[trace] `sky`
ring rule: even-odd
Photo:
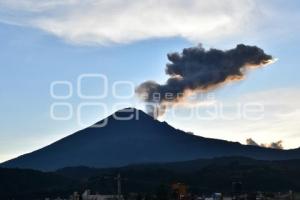
[[[167,61],[167,54],[171,52],[181,52],[183,48],[197,46],[200,42],[204,48],[215,48],[225,50],[233,48],[238,44],[256,45],[278,60],[260,69],[250,71],[244,80],[226,85],[207,94],[196,96],[197,104],[175,106],[159,119],[175,127],[201,136],[239,142],[245,144],[247,138],[251,138],[261,145],[281,140],[285,149],[298,148],[300,144],[300,92],[299,68],[298,64],[300,48],[300,27],[298,23],[300,19],[300,3],[296,1],[264,0],[226,0],[222,1],[172,0],[161,1],[157,0],[134,1],[130,0],[43,0],[0,0],[0,131],[0,162],[4,161],[40,148],[96,122],[123,107],[133,106],[143,109],[143,103],[134,95],[133,88],[147,80],[153,80],[163,84],[168,78],[164,72]],[[259,105],[263,110],[254,120],[246,114],[249,104]],[[100,98],[86,98],[87,95],[94,96],[104,93],[108,93]],[[195,112],[202,115],[196,117]],[[104,86],[107,81],[106,91]]]

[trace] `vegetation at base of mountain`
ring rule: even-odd
[[[300,160],[272,161],[263,161],[240,157],[224,157],[212,159],[203,159],[183,162],[165,163],[153,163],[137,165],[130,165],[125,167],[115,168],[107,168],[101,169],[85,167],[73,167],[65,168],[52,172],[42,172],[33,170],[0,168],[0,199],[18,199],[27,200],[39,199],[43,197],[55,197],[59,196],[63,197],[67,197],[75,191],[83,192],[86,188],[104,194],[116,193],[116,182],[115,177],[120,173],[122,177],[122,191],[124,195],[133,192],[137,193],[161,195],[165,192],[167,187],[176,182],[184,183],[188,186],[188,190],[195,194],[199,194],[215,192],[231,193],[232,189],[232,183],[236,181],[241,182],[243,191],[247,192],[264,191],[275,192],[292,190],[296,191],[300,191]]]

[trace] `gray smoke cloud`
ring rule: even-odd
[[[169,62],[166,66],[166,74],[170,76],[165,84],[160,84],[153,81],[147,81],[143,83],[136,88],[136,92],[146,103],[147,112],[155,118],[164,113],[166,109],[174,104],[184,101],[186,97],[194,93],[205,92],[219,87],[226,83],[243,79],[249,68],[257,68],[269,63],[273,60],[272,56],[265,53],[262,49],[255,46],[251,46],[240,44],[234,48],[229,50],[223,50],[213,49],[205,50],[201,45],[195,46],[197,47],[186,48],[180,53],[171,53],[167,55]]]
[[[248,145],[257,146],[261,146],[259,144],[255,142],[252,138],[249,138],[246,140],[246,144]]]
[[[269,144],[259,144],[252,139],[253,138],[249,138],[246,140],[246,144],[248,145],[257,146],[268,148],[278,149],[282,149],[284,148],[283,146],[283,142],[284,141],[280,140],[276,142],[272,142]]]
[[[283,149],[283,142],[281,139],[280,141],[269,143],[271,144],[262,144],[262,146],[264,146],[268,148],[279,149]]]

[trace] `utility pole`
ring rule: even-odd
[[[117,194],[118,200],[121,200],[121,177],[120,172],[115,179],[117,180]]]

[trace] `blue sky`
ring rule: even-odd
[[[259,143],[268,143],[282,139],[285,148],[295,148],[300,146],[300,126],[297,120],[300,116],[299,89],[300,85],[298,59],[300,50],[298,37],[300,29],[298,24],[300,4],[295,1],[287,3],[278,0],[266,1],[247,0],[243,1],[228,0],[221,3],[214,1],[208,3],[193,1],[167,1],[163,3],[145,0],[138,3],[131,1],[79,1],[75,0],[63,1],[39,1],[31,0],[15,1],[0,0],[0,95],[1,99],[0,110],[0,162],[42,147],[82,128],[78,123],[75,116],[68,120],[60,121],[51,119],[50,114],[51,105],[56,102],[68,102],[75,114],[79,103],[92,102],[108,104],[108,114],[96,108],[87,109],[83,113],[84,120],[87,125],[97,121],[118,108],[113,106],[120,102],[123,107],[129,104],[142,108],[142,104],[135,97],[125,100],[115,99],[111,90],[115,81],[130,81],[136,85],[147,80],[154,80],[162,83],[167,79],[164,70],[167,59],[167,53],[181,50],[186,47],[194,46],[201,42],[207,48],[231,49],[240,43],[258,46],[278,59],[278,61],[261,69],[250,72],[245,80],[224,87],[212,92],[214,102],[225,107],[224,112],[229,115],[237,111],[238,104],[259,103],[264,106],[264,118],[258,121],[253,121],[242,118],[227,120],[219,118],[213,120],[183,119],[192,108],[183,105],[172,109],[180,114],[173,118],[170,111],[159,120],[165,120],[173,126],[202,136],[237,141],[244,143],[247,138],[252,138]],[[93,73],[106,75],[108,79],[108,96],[100,100],[88,100],[79,98],[76,92],[77,80],[80,75]],[[71,98],[64,100],[53,99],[50,94],[50,86],[53,81],[68,81],[72,84],[74,91]],[[99,82],[91,81],[84,84],[84,91],[89,94],[97,94],[101,88]],[[120,94],[129,93],[128,88],[120,88]],[[66,91],[59,87],[56,92],[63,95]],[[207,105],[200,105],[201,112],[207,110]],[[66,111],[62,110],[60,114],[64,115]]]

